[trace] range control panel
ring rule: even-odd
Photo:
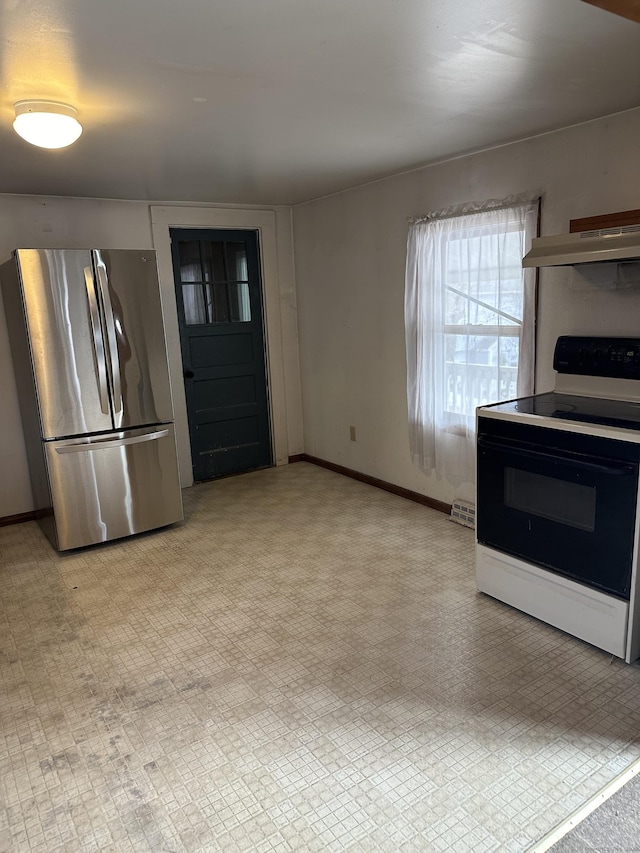
[[[554,356],[554,369],[559,373],[631,379],[640,379],[640,338],[560,336],[557,341]]]

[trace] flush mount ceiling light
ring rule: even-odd
[[[16,132],[29,143],[40,147],[52,149],[65,147],[76,141],[82,133],[82,127],[77,118],[77,110],[68,104],[44,100],[19,100],[14,105],[16,117],[13,126]]]

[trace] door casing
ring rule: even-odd
[[[238,228],[258,231],[260,243],[269,391],[274,464],[280,465],[288,463],[289,454],[302,448],[301,400],[297,348],[297,329],[293,315],[282,312],[290,291],[294,292],[293,253],[291,234],[291,212],[287,207],[263,208],[248,208],[206,205],[199,206],[169,205],[150,205],[153,243],[157,256],[163,303],[175,417],[181,485],[187,487],[193,484],[191,455],[184,389],[183,372],[171,251],[170,228]],[[294,450],[290,451],[291,439]]]

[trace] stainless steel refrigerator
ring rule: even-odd
[[[43,529],[57,550],[65,550],[118,538],[173,523],[183,518],[162,310],[154,251],[82,249],[78,250],[18,249],[0,272],[29,463],[36,514]]]

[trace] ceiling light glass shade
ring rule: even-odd
[[[82,133],[82,127],[77,118],[77,110],[69,105],[52,101],[37,100],[21,100],[14,104],[16,117],[13,126],[16,132],[29,143],[40,147],[52,149],[65,147],[76,141]]]

